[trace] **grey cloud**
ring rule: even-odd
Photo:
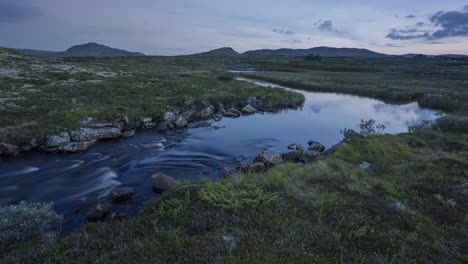
[[[9,22],[16,22],[28,19],[35,17],[40,16],[40,10],[37,8],[18,3],[18,1],[5,1],[0,3],[0,23]]]
[[[384,46],[387,47],[396,48],[405,47],[405,46],[392,43],[388,43]]]
[[[294,35],[297,33],[293,31],[292,30],[278,29],[273,29],[272,31],[279,34],[286,35]]]
[[[324,31],[336,31],[336,28],[333,27],[333,22],[330,20],[326,20],[324,21],[320,24],[318,25],[318,29]]]
[[[463,11],[452,11],[448,12],[440,11],[433,15],[429,19],[429,24],[435,27],[440,28],[429,33],[416,29],[402,30],[392,29],[389,34],[387,34],[386,38],[397,40],[423,39],[431,41],[445,38],[450,37],[468,37],[468,6],[464,6]],[[414,26],[419,27],[426,25],[427,24],[420,22]]]
[[[416,18],[416,16],[411,14],[412,15],[408,15],[404,17],[407,19],[411,19]]]
[[[300,44],[303,42],[301,40],[293,39],[292,38],[289,42],[293,44]]]

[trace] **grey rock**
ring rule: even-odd
[[[84,118],[82,121],[81,119],[81,124],[85,125],[90,123],[94,120],[93,119],[92,117],[88,117]]]
[[[181,114],[183,118],[184,117],[187,120],[189,120],[193,118],[196,114],[197,113],[196,110],[192,110],[194,109],[186,111]]]
[[[324,154],[329,155],[335,152],[342,147],[346,145],[346,142],[341,142],[339,143],[334,145],[330,148],[325,151]]]
[[[388,208],[393,209],[395,209],[401,211],[406,211],[408,208],[403,204],[399,202],[394,202],[396,203],[392,203],[388,204]]]
[[[242,113],[247,114],[253,114],[257,112],[257,109],[256,109],[249,104],[247,105],[242,109]]]
[[[154,192],[161,193],[165,192],[174,188],[178,185],[177,181],[173,178],[162,173],[157,173],[152,176],[152,188]]]
[[[301,144],[297,144],[299,145],[296,145],[296,150],[299,151],[304,151],[305,150],[303,146]]]
[[[218,102],[216,106],[216,109],[215,109],[217,112],[222,114],[226,112],[224,105],[222,102]]]
[[[107,139],[117,138],[121,137],[122,133],[120,129],[113,127],[104,127],[100,128],[80,128],[74,131],[70,132],[71,138],[72,140],[77,142],[94,140]]]
[[[214,112],[215,109],[216,108],[207,101],[202,101],[202,104],[206,107],[211,108]]]
[[[463,195],[468,195],[468,183],[464,183],[466,184],[462,184],[460,187],[460,189]]]
[[[63,132],[57,135],[51,135],[47,137],[46,146],[46,148],[56,148],[64,144],[71,142],[70,134],[67,132]]]
[[[266,168],[264,163],[262,162],[254,162],[256,163],[252,164],[253,171],[257,172],[257,173],[265,171]]]
[[[129,200],[133,196],[135,192],[135,188],[131,187],[115,187],[111,192],[113,202],[123,202]]]
[[[206,106],[208,107],[206,107],[199,111],[196,115],[198,118],[207,118],[211,117],[214,113],[214,110],[210,107]]]
[[[245,102],[248,105],[250,105],[254,107],[262,107],[263,105],[263,101],[259,99],[258,99],[255,97],[250,97],[246,99]]]
[[[15,156],[19,154],[19,152],[20,148],[18,146],[4,143],[0,143],[0,156]]]
[[[125,116],[123,117],[122,117],[120,121],[121,121],[125,128],[126,127],[131,127],[130,119],[126,116]]]
[[[303,162],[310,162],[316,160],[320,155],[320,153],[319,152],[307,150],[307,151],[302,152],[300,160]]]
[[[32,138],[30,142],[31,147],[34,149],[38,148],[39,146],[38,140],[36,138]]]
[[[364,161],[362,162],[358,165],[358,169],[361,170],[366,170],[374,168],[375,166],[374,164]]]
[[[188,121],[182,116],[178,116],[174,122],[176,128],[183,128],[188,127]]]
[[[241,111],[240,111],[237,109],[233,107],[232,107],[227,110],[227,112],[223,115],[226,117],[235,117],[233,118],[240,117],[242,115]]]
[[[135,130],[129,130],[122,133],[122,138],[130,138],[134,136],[136,132]]]
[[[230,179],[234,177],[237,173],[236,170],[230,167],[226,167],[222,169],[221,169],[219,173],[219,178],[224,179]]]
[[[223,116],[222,114],[218,113],[219,114],[215,114],[211,117],[217,122],[218,122],[222,120]]]
[[[64,144],[58,147],[58,149],[65,152],[76,153],[82,152],[86,151],[89,147],[93,146],[97,141],[96,139],[93,140],[77,142],[72,142]]]
[[[297,144],[289,144],[287,148],[290,150],[294,150],[296,145]]]
[[[88,212],[87,217],[88,221],[95,222],[102,220],[108,213],[109,211],[109,207],[106,205],[101,203],[99,204],[98,204]]]
[[[258,154],[256,158],[255,157],[255,162],[260,162],[264,163],[266,167],[271,167],[284,162],[283,158],[281,153],[272,152],[268,150],[265,150]]]
[[[157,125],[156,129],[157,131],[162,132],[167,131],[169,129],[168,126],[166,122],[161,122]]]
[[[173,112],[169,111],[167,112],[163,115],[163,120],[166,122],[172,123],[175,122],[176,118],[176,116]]]
[[[20,148],[22,152],[30,152],[32,150],[32,146],[29,144],[25,144],[20,147]]]
[[[153,122],[153,118],[149,117],[141,117],[140,120],[139,125],[140,127],[145,129],[154,128],[155,126],[155,122]]]
[[[343,133],[344,139],[347,140],[351,140],[357,138],[363,138],[364,136],[351,129],[345,129]]]
[[[313,141],[309,141],[308,144],[309,145],[308,150],[314,151],[316,152],[320,152],[320,153],[325,151],[325,146],[319,143],[320,142]]]

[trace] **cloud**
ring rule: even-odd
[[[462,11],[452,11],[448,12],[440,11],[429,17],[428,24],[421,22],[417,23],[414,27],[430,26],[433,28],[438,28],[437,30],[427,31],[420,30],[416,28],[412,28],[404,30],[391,29],[390,33],[388,33],[385,37],[394,40],[400,40],[423,39],[431,41],[452,37],[468,37],[468,6],[465,6]]]
[[[272,31],[279,34],[286,35],[294,35],[297,33],[293,31],[292,30],[280,29],[273,29]]]
[[[40,15],[40,10],[37,8],[20,4],[16,1],[5,1],[0,3],[0,23],[9,22],[16,22],[36,17]]]
[[[331,20],[326,20],[324,21],[318,25],[318,29],[322,31],[338,31],[336,30],[338,29],[334,28],[333,23]]]
[[[387,43],[385,46],[385,47],[396,48],[407,47],[402,45],[391,43]]]
[[[408,15],[404,17],[407,19],[411,19],[416,18],[416,16],[411,14],[412,15]]]

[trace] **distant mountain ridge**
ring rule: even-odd
[[[46,57],[112,57],[135,56],[144,56],[144,54],[139,52],[131,52],[124,50],[112,48],[107,46],[96,43],[85,43],[87,44],[77,45],[71,47],[65,51],[59,52],[47,51],[28,49],[14,49],[18,52],[26,55]]]
[[[364,57],[368,58],[389,57],[390,55],[375,52],[367,49],[349,48],[320,47],[314,47],[316,48],[302,49],[288,49],[286,48],[273,50],[269,49],[254,50],[245,52],[241,55],[252,56],[285,56],[289,57],[304,56],[311,55],[309,54],[319,55],[323,57]]]
[[[194,54],[192,55],[207,56],[236,56],[240,55],[240,54],[230,47],[222,47],[222,48],[211,50],[211,51]]]

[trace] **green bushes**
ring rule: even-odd
[[[0,207],[0,248],[4,248],[16,242],[23,240],[40,237],[53,230],[62,222],[62,216],[55,213],[52,208],[54,203],[27,203],[23,201],[17,205],[12,205]]]

